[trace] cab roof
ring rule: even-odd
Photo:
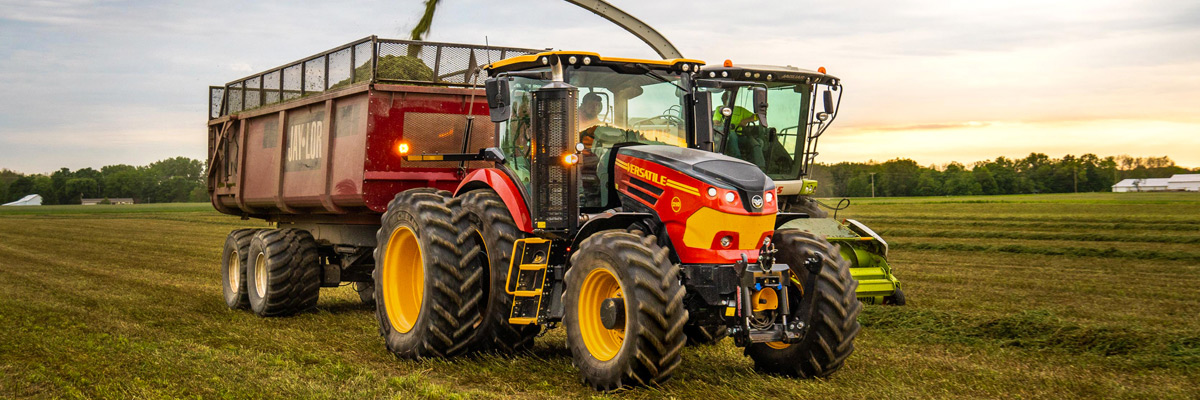
[[[636,64],[644,65],[650,69],[683,72],[690,72],[698,69],[706,63],[700,60],[681,58],[665,60],[658,60],[612,57],[605,57],[593,52],[573,51],[548,51],[535,54],[513,57],[487,64],[484,68],[491,75],[503,72],[518,71],[547,66],[555,61],[560,62],[567,66],[626,66]]]
[[[808,83],[816,83],[836,85],[840,79],[835,76],[816,71],[803,69],[791,66],[760,65],[750,64],[732,64],[728,67],[717,65],[701,67],[698,78],[705,79],[720,79],[767,82]]]

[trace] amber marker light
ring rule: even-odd
[[[724,67],[732,67],[733,65],[732,61],[730,59],[726,59],[723,64]]]
[[[578,155],[572,153],[570,154],[566,154],[562,156],[562,160],[564,164],[569,166],[577,163],[579,159]]]
[[[818,72],[824,74],[826,73],[826,68],[822,66],[818,68]]]
[[[397,146],[397,150],[400,155],[406,155],[408,154],[410,149],[408,144],[402,142]]]

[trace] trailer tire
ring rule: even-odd
[[[376,317],[387,348],[398,357],[409,359],[452,356],[460,354],[468,348],[467,343],[479,321],[478,304],[481,300],[482,271],[474,264],[463,262],[463,246],[471,253],[474,243],[457,243],[458,232],[471,228],[463,218],[456,225],[454,217],[460,207],[460,199],[448,197],[450,193],[422,187],[398,193],[382,216],[374,256],[376,264],[373,274],[375,281]]]
[[[837,248],[821,237],[794,229],[776,231],[773,240],[778,250],[776,261],[788,264],[794,277],[810,292],[802,296],[794,283],[788,287],[793,317],[802,319],[806,326],[804,337],[799,342],[790,344],[780,342],[756,343],[747,346],[745,353],[753,359],[758,370],[769,373],[805,378],[827,377],[841,367],[846,359],[854,351],[853,342],[860,329],[857,317],[863,306],[854,294],[858,283],[850,275],[848,262],[842,258]],[[808,269],[815,263],[815,274]]]
[[[692,346],[715,345],[727,337],[728,333],[728,329],[725,325],[715,326],[707,326],[689,325],[684,327],[684,332],[687,337],[687,345]]]
[[[258,231],[258,229],[239,229],[230,232],[226,239],[222,253],[222,265],[221,263],[223,296],[226,305],[231,309],[249,309],[249,302],[245,277],[246,273],[247,256],[249,252],[249,245],[252,238]]]
[[[261,317],[287,316],[314,308],[317,304],[321,279],[321,272],[315,240],[309,232],[297,229],[275,229],[258,231],[250,241],[246,272],[247,291],[251,310]]]
[[[564,320],[568,347],[585,383],[599,390],[609,391],[627,386],[660,384],[668,380],[681,361],[681,353],[686,341],[683,329],[689,316],[683,301],[685,291],[680,281],[680,268],[668,260],[668,250],[658,246],[655,235],[641,236],[621,230],[610,230],[597,233],[585,239],[571,258],[571,265],[565,276],[566,289],[563,295],[565,310]],[[624,329],[607,329],[604,323],[606,314],[614,326],[624,319]]]
[[[512,325],[508,321],[513,299],[507,292],[505,287],[515,240],[526,236],[517,226],[512,216],[500,196],[490,189],[480,189],[461,195],[463,213],[473,227],[460,233],[459,242],[474,241],[481,252],[472,255],[464,254],[464,258],[471,258],[484,271],[482,288],[484,293],[480,309],[482,322],[475,331],[471,346],[473,350],[509,353],[530,349],[541,328],[537,325]]]

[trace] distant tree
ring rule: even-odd
[[[195,186],[192,190],[188,197],[187,201],[192,202],[204,202],[211,201],[206,187],[200,186]]]
[[[877,195],[886,196],[911,196],[916,188],[921,171],[921,167],[914,161],[909,159],[898,159],[900,158],[884,162],[880,167],[881,171],[876,177],[876,185]]]
[[[986,165],[977,165],[971,172],[974,181],[979,185],[981,193],[989,195],[1000,194],[999,187],[990,170]]]
[[[923,169],[918,179],[914,194],[918,196],[937,196],[943,194],[943,187],[941,173],[935,169],[931,168]]]
[[[34,181],[33,177],[25,176],[21,176],[8,185],[8,195],[4,199],[6,203],[9,202],[18,200],[27,195],[31,194],[35,194],[34,189]]]
[[[36,175],[33,179],[33,183],[31,193],[41,195],[43,199],[43,204],[51,205],[64,204],[59,201],[59,195],[54,186],[53,178],[43,175]]]
[[[66,182],[74,177],[70,169],[64,167],[54,172],[50,175],[50,179],[52,191],[51,196],[54,197],[51,204],[71,204],[70,199],[66,192]],[[48,198],[50,196],[42,195],[44,199]]]
[[[148,169],[144,168],[122,168],[105,176],[105,190],[104,195],[111,198],[132,198],[140,202],[148,202],[146,196],[148,189],[155,184],[155,179]]]
[[[66,182],[64,195],[71,200],[68,202],[60,202],[60,204],[77,204],[83,198],[93,198],[99,196],[99,185],[93,178],[72,178]]]
[[[869,174],[865,172],[861,172],[850,179],[846,186],[846,191],[844,196],[853,197],[871,197],[871,187]]]
[[[971,172],[967,171],[963,165],[956,162],[952,162],[948,164],[943,172],[945,180],[943,188],[946,195],[976,195],[983,194],[982,187],[975,179]]]

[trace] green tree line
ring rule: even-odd
[[[6,169],[0,171],[0,198],[5,202],[15,201],[29,194],[42,195],[43,204],[80,204],[82,198],[131,198],[140,203],[189,202],[200,202],[208,200],[205,182],[204,165],[201,161],[183,157],[176,157],[158,161],[145,166],[134,166],[123,164],[104,166],[99,171],[89,167],[76,170],[62,168],[48,175],[42,174],[28,175]]]
[[[1200,168],[1193,170],[1178,166],[1168,157],[1148,157],[1112,156],[1101,158],[1093,154],[1085,154],[1081,156],[1067,155],[1061,158],[1053,158],[1041,153],[1032,153],[1025,158],[1015,159],[1000,157],[990,161],[978,161],[969,166],[956,162],[940,166],[921,166],[912,160],[899,158],[884,162],[815,164],[809,178],[820,181],[817,195],[823,197],[872,197],[872,179],[874,179],[874,195],[880,197],[911,196],[971,195],[1091,192],[1108,192],[1115,183],[1127,178],[1166,178],[1175,174],[1200,172]]]

